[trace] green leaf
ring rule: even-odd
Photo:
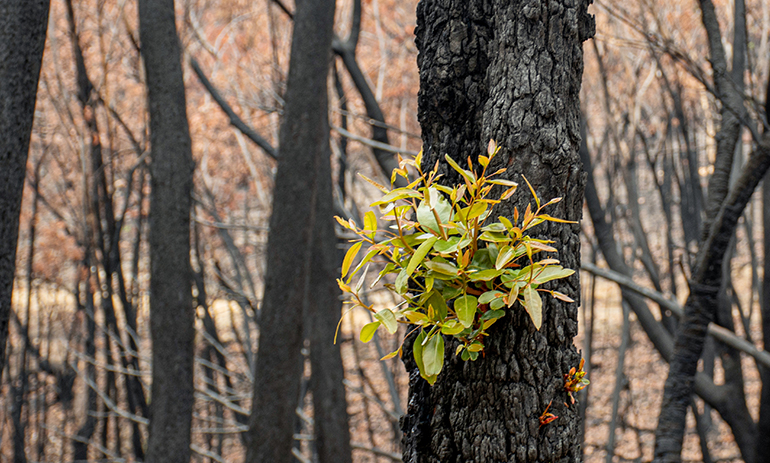
[[[411,198],[421,198],[422,194],[415,190],[407,188],[398,188],[393,190],[378,200],[374,202],[370,205],[371,207],[378,206],[394,202],[400,199]]]
[[[341,272],[341,276],[343,279],[347,275],[351,265],[362,245],[362,242],[359,241],[351,246],[347,252],[343,260]]]
[[[413,345],[413,356],[416,363],[421,374],[421,376],[425,377],[425,369],[423,359],[423,342],[426,336],[425,332],[421,328],[415,339]]]
[[[427,301],[430,306],[432,306],[435,311],[437,321],[446,319],[448,312],[448,307],[444,298],[440,292],[436,290],[432,290],[429,297]]]
[[[493,291],[488,291],[482,294],[478,299],[478,304],[488,304],[495,299],[501,298],[506,294],[496,290],[491,290]]]
[[[425,256],[429,253],[433,246],[436,242],[438,238],[436,236],[432,236],[421,244],[417,249],[411,259],[406,269],[407,276],[411,276],[417,267],[422,263]]]
[[[485,312],[481,318],[482,321],[492,320],[502,318],[507,313],[503,310],[492,310]]]
[[[524,300],[523,306],[524,305],[532,320],[536,328],[539,330],[542,324],[542,300],[538,292],[529,285],[528,285],[523,288],[522,293]]]
[[[481,228],[482,231],[485,231],[501,233],[505,232],[507,230],[504,224],[500,222],[495,222]]]
[[[468,352],[479,352],[483,350],[484,348],[483,344],[482,344],[478,342],[474,342],[467,347]]]
[[[495,263],[495,267],[498,271],[502,269],[507,265],[516,257],[516,253],[515,248],[508,246],[501,247],[497,258]]]
[[[473,219],[482,215],[486,210],[489,204],[477,202],[470,206],[461,209],[455,214],[454,219],[456,221],[469,221]]]
[[[461,332],[466,329],[460,323],[453,319],[448,321],[441,328],[441,333],[448,335],[453,335],[457,334]]]
[[[362,342],[367,343],[372,339],[378,327],[380,326],[381,322],[377,321],[373,321],[375,322],[368,323],[362,327],[359,338]]]
[[[440,240],[436,242],[433,249],[439,253],[451,253],[457,251],[458,246],[461,238],[458,236],[452,236],[446,240]]]
[[[381,322],[386,328],[390,334],[394,334],[398,329],[398,324],[395,315],[392,310],[385,308],[374,314],[374,317]]]
[[[475,296],[465,295],[458,298],[454,301],[454,309],[460,322],[464,327],[468,328],[472,326],[478,304],[478,300]]]
[[[480,235],[478,239],[483,241],[494,242],[498,242],[507,243],[512,240],[506,235],[500,232],[495,232],[485,231]]]
[[[439,273],[453,276],[457,276],[459,270],[456,266],[450,263],[446,262],[440,262],[435,260],[425,261],[424,266],[427,268],[435,272]]]
[[[406,269],[402,269],[396,278],[395,285],[395,289],[397,293],[402,295],[406,293],[407,285],[409,277],[410,276],[406,273]]]
[[[499,299],[494,299],[490,304],[490,308],[494,310],[500,309],[504,307],[505,307],[505,303],[502,298],[497,298]]]
[[[372,246],[364,257],[355,268],[351,273],[351,276],[354,275],[365,265],[376,255],[379,253],[380,249],[376,248],[377,247]]]
[[[442,294],[443,297],[445,301],[448,301],[455,298],[461,294],[462,293],[462,289],[449,286],[448,286],[443,289]]]
[[[423,348],[422,354],[423,362],[425,368],[423,372],[427,377],[438,375],[442,370],[444,358],[444,341],[443,336],[439,333],[437,333],[429,339]]]
[[[488,281],[493,279],[497,277],[504,272],[502,270],[486,269],[488,270],[483,270],[469,274],[471,281]]]
[[[471,172],[461,168],[448,154],[444,156],[446,160],[450,165],[450,166],[463,176],[470,184],[474,184],[476,181],[475,175]]]
[[[546,282],[554,280],[568,277],[575,273],[575,271],[571,269],[566,269],[560,266],[547,266],[537,273],[534,279],[533,278],[533,283],[538,284],[542,284]]]

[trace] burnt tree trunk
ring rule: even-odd
[[[11,299],[15,270],[15,261],[21,203],[39,77],[46,35],[49,6],[49,0],[0,0],[0,135],[0,225],[0,374],[5,363],[5,350],[11,306]]]
[[[151,164],[151,194],[149,239],[151,267],[150,295],[152,354],[152,380],[149,435],[145,462],[190,462],[190,435],[194,397],[193,376],[195,314],[192,301],[192,273],[190,261],[190,218],[192,179],[194,166],[186,110],[180,46],[176,31],[173,0],[139,0],[140,35],[146,75],[150,118]]]
[[[267,268],[260,317],[260,338],[255,369],[252,408],[247,435],[246,463],[289,463],[292,459],[293,432],[304,362],[301,351],[304,340],[304,318],[319,309],[309,301],[316,296],[307,292],[315,280],[310,278],[316,254],[316,264],[327,257],[314,251],[314,239],[323,240],[323,236],[314,231],[314,226],[322,220],[330,221],[330,215],[319,217],[318,202],[328,200],[324,193],[330,182],[327,78],[331,57],[335,0],[297,0],[283,119],[279,136],[280,155],[276,174],[267,250]],[[318,447],[322,457],[326,450],[344,452],[341,448],[325,447],[324,434],[318,433]],[[314,403],[322,417],[329,397],[317,397],[314,390]],[[350,461],[348,452],[337,456],[337,461]],[[311,350],[316,349],[315,338],[311,337]],[[321,391],[325,384],[317,383]]]
[[[423,136],[424,166],[432,166],[438,161],[446,183],[457,183],[459,177],[444,163],[445,153],[460,162],[481,155],[491,138],[503,148],[489,169],[507,168],[503,176],[523,184],[523,174],[544,200],[562,196],[564,200],[547,213],[576,222],[581,218],[584,177],[578,152],[580,141],[579,93],[583,66],[582,42],[593,35],[594,23],[587,10],[590,0],[560,0],[542,1],[422,0],[418,6],[417,42],[420,73],[419,116]],[[579,461],[581,457],[578,406],[565,407],[564,374],[581,360],[572,340],[577,333],[578,305],[544,297],[542,328],[537,332],[526,313],[518,304],[491,329],[484,358],[465,363],[453,355],[454,349],[448,346],[445,368],[432,388],[420,377],[412,356],[410,339],[406,341],[403,358],[410,375],[409,408],[402,421],[405,463],[447,462]],[[537,237],[553,240],[563,266],[575,269],[580,265],[579,225],[548,223],[533,229]],[[525,186],[510,200],[498,205],[497,214],[512,217],[514,206],[522,212],[533,199]],[[552,287],[579,299],[578,274],[554,283]],[[538,419],[549,403],[558,420],[541,427]]]

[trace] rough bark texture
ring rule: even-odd
[[[287,463],[291,461],[292,434],[303,363],[300,350],[303,342],[303,319],[310,277],[316,205],[319,200],[319,171],[328,161],[329,132],[328,128],[326,78],[328,74],[335,4],[334,0],[303,0],[297,2],[283,120],[279,137],[280,153],[273,196],[274,206],[270,221],[270,233],[268,238],[267,267],[260,319],[260,339],[255,371],[255,386],[247,442],[247,463]]]
[[[0,225],[0,373],[5,363],[5,350],[11,306],[20,210],[39,77],[46,35],[49,6],[49,0],[1,0],[0,5],[0,135]]]
[[[588,1],[423,0],[418,6],[417,46],[420,72],[419,117],[422,128],[426,167],[438,162],[446,183],[456,183],[457,177],[442,159],[446,153],[459,161],[482,154],[490,138],[503,147],[490,169],[507,168],[505,176],[523,184],[524,174],[543,199],[565,198],[548,213],[577,222],[581,216],[584,177],[578,152],[580,141],[579,91],[583,67],[582,42],[593,35],[594,21],[587,13]],[[568,304],[544,297],[544,320],[540,331],[535,330],[526,312],[518,305],[491,330],[484,359],[466,363],[453,356],[454,348],[448,344],[445,368],[432,388],[420,379],[412,357],[411,340],[406,343],[403,357],[410,376],[409,408],[403,420],[405,463],[446,462],[580,461],[578,406],[569,407],[562,376],[581,359],[572,342],[577,332],[577,303]],[[536,236],[552,239],[566,268],[580,267],[578,225],[544,224],[533,230]],[[533,200],[525,186],[510,200],[496,211],[511,218],[514,206],[523,211]],[[552,286],[576,299],[579,295],[579,281],[577,274]],[[551,411],[560,418],[541,428],[538,419],[551,401]]]
[[[152,159],[151,169],[150,248],[151,272],[150,294],[152,353],[152,381],[149,436],[146,461],[187,463],[190,459],[190,435],[193,401],[194,316],[192,300],[192,273],[190,261],[190,216],[193,163],[186,109],[180,48],[176,30],[173,0],[139,0],[140,35],[148,89]]]

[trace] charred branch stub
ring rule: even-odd
[[[582,42],[593,35],[593,18],[587,13],[588,1],[517,2],[468,0],[447,1],[423,0],[418,6],[417,42],[420,73],[419,118],[423,134],[424,166],[431,167],[447,154],[463,165],[483,152],[490,139],[496,140],[503,150],[490,168],[508,168],[505,177],[523,184],[522,174],[533,184],[538,195],[544,198],[563,197],[563,201],[549,213],[570,220],[580,220],[584,178],[578,153],[580,138],[579,94],[582,72]],[[447,344],[445,369],[431,388],[420,377],[412,361],[410,339],[405,342],[403,358],[410,375],[410,396],[407,414],[402,421],[405,462],[579,461],[580,457],[578,407],[566,407],[567,395],[563,388],[563,376],[581,360],[571,341],[577,333],[577,305],[548,299],[545,304],[542,330],[536,331],[525,311],[514,309],[491,329],[486,356],[474,362],[463,362],[453,356],[453,346]],[[564,268],[579,267],[578,225],[550,224],[537,229],[535,237],[553,240]],[[493,215],[513,216],[514,206],[521,212],[532,199],[528,189],[521,187],[511,201],[501,204]],[[548,287],[579,299],[577,275]],[[441,160],[439,170],[447,184],[457,183],[459,176]],[[551,412],[560,418],[541,428],[539,417],[552,400]]]

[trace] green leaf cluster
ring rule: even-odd
[[[382,220],[390,225],[379,230],[377,218],[372,210],[365,214],[363,228],[337,217],[338,223],[358,235],[344,257],[339,287],[352,297],[346,303],[370,310],[375,320],[362,328],[360,338],[364,343],[370,340],[381,325],[392,335],[397,331],[399,323],[415,326],[414,358],[424,379],[433,384],[442,369],[445,353],[445,336],[452,336],[460,341],[455,353],[465,360],[475,360],[483,351],[489,328],[518,302],[528,313],[535,327],[539,329],[542,323],[542,293],[546,292],[561,300],[573,302],[569,297],[558,292],[539,288],[542,283],[571,276],[575,271],[563,268],[555,258],[535,259],[540,252],[557,253],[550,241],[532,238],[527,232],[545,221],[568,223],[542,212],[544,208],[561,200],[557,197],[542,205],[531,185],[526,182],[535,199],[535,209],[530,203],[522,214],[515,208],[512,218],[502,217],[492,218],[493,206],[511,197],[518,187],[517,183],[499,177],[506,169],[487,174],[487,168],[500,150],[492,140],[486,154],[479,156],[476,167],[468,157],[466,169],[447,155],[445,160],[462,177],[462,182],[452,187],[438,183],[437,164],[431,171],[423,172],[420,153],[415,159],[400,159],[399,167],[393,171],[392,184],[398,175],[407,180],[408,186],[391,190],[365,177],[385,195],[370,206],[379,208]],[[372,287],[392,273],[395,282],[382,284],[404,300],[398,306],[377,311],[361,299],[367,266],[373,261],[381,261],[383,266]],[[492,199],[491,192],[497,185],[504,190],[498,199]],[[368,246],[365,255],[353,266],[365,242]],[[413,182],[409,177],[409,165],[419,174]],[[352,278],[363,270],[356,285],[351,286]],[[383,358],[389,358],[401,353],[400,348]]]

